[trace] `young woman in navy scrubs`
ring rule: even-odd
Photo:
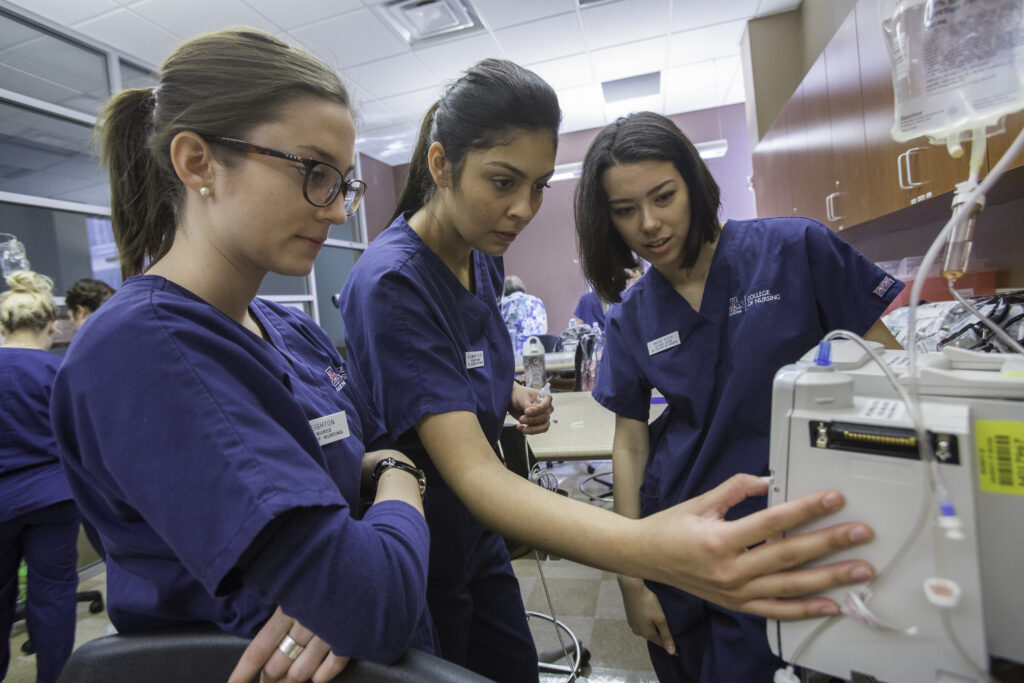
[[[608,312],[605,350],[593,396],[617,415],[613,454],[616,512],[630,518],[648,517],[713,489],[739,471],[767,475],[772,377],[778,368],[799,358],[832,329],[843,328],[898,349],[879,316],[903,287],[817,221],[804,218],[778,218],[718,223],[719,189],[693,145],[669,119],[649,112],[627,116],[601,131],[586,154],[576,201],[577,232],[585,275],[605,301],[617,302],[628,273],[640,257],[654,266]],[[636,633],[647,638],[654,665],[661,681],[770,681],[780,661],[769,652],[763,618],[735,612],[663,583],[622,576],[619,580],[630,624]],[[668,410],[648,428],[651,389],[657,389],[667,398]],[[762,509],[766,499],[754,496],[731,508],[730,519]]]
[[[49,404],[53,382],[62,357],[47,352],[53,343],[57,310],[52,294],[52,279],[23,269],[6,277],[8,290],[0,294],[0,331],[5,339],[0,348],[0,533],[0,681],[6,674],[10,659],[10,634],[15,614],[19,564],[24,557],[28,570],[25,617],[36,654],[38,683],[55,682],[73,649],[76,617],[78,513],[60,463],[51,424]]]
[[[363,451],[362,394],[348,379],[344,363],[327,336],[306,315],[255,296],[265,274],[308,275],[332,224],[342,224],[359,203],[364,185],[352,178],[354,131],[347,92],[329,66],[261,31],[238,29],[208,34],[185,43],[164,63],[158,88],[125,90],[110,101],[99,117],[103,159],[110,171],[112,219],[126,282],[89,320],[71,346],[54,386],[53,418],[68,478],[83,513],[97,528],[107,555],[108,612],[121,633],[205,622],[237,635],[252,636],[280,608],[261,634],[266,679],[308,679],[318,667],[324,681],[338,672],[348,657],[391,662],[411,646],[431,651],[434,643],[425,604],[428,534],[421,507],[420,477],[401,453]],[[371,497],[377,495],[365,515],[360,515],[360,491]]]
[[[858,561],[821,569],[774,573],[829,550],[827,538],[848,547],[851,528],[870,533],[863,525],[840,526],[824,533],[745,550],[773,533],[770,516],[787,528],[841,500],[837,494],[816,494],[784,510],[776,509],[737,523],[721,523],[720,513],[749,496],[763,496],[767,484],[753,476],[738,477],[703,498],[638,522],[549,492],[505,469],[493,451],[508,412],[528,435],[547,430],[552,409],[550,398],[533,406],[537,391],[515,384],[511,343],[497,305],[503,283],[502,255],[539,210],[546,185],[553,172],[560,112],[554,91],[535,74],[506,61],[488,59],[470,68],[426,115],[394,222],[369,246],[352,271],[340,296],[351,372],[358,385],[368,387],[382,427],[375,442],[404,451],[426,472],[431,486],[424,505],[432,533],[428,600],[444,657],[500,681],[536,680],[537,661],[522,602],[500,533],[583,563],[680,586],[733,607],[791,618],[836,611],[836,605],[827,600],[773,600],[780,595],[802,595],[828,584],[847,582]],[[789,543],[794,555],[785,560],[777,551]]]

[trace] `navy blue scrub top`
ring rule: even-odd
[[[623,303],[609,311],[606,344],[593,396],[606,408],[629,419],[648,421],[652,386],[665,396],[668,408],[650,427],[651,451],[640,492],[643,515],[648,515],[709,490],[736,473],[767,474],[772,380],[779,367],[797,360],[831,330],[843,328],[861,334],[869,329],[905,285],[885,273],[825,226],[808,218],[769,218],[725,223],[707,278],[699,312],[694,309],[655,268],[624,294]],[[753,498],[732,509],[728,518],[735,518],[765,507],[765,498]]]
[[[41,349],[0,348],[0,453],[0,523],[19,516],[72,498],[58,455],[50,418],[50,399],[53,382],[62,358]]]
[[[347,349],[354,383],[367,387],[381,422],[372,445],[398,448],[429,472],[436,472],[413,427],[425,416],[456,411],[475,412],[485,437],[496,444],[505,418],[513,385],[514,367],[510,338],[498,308],[504,277],[502,259],[472,251],[475,292],[469,292],[437,255],[416,234],[401,215],[368,248],[355,265],[341,293],[341,313],[345,323]],[[440,484],[440,476],[427,477],[432,486]]]
[[[348,380],[344,362],[323,331],[300,311],[256,298],[249,307],[267,334],[271,345],[188,291],[158,276],[132,277],[94,316],[70,349],[54,386],[53,417],[69,479],[84,515],[97,527],[108,555],[109,613],[118,630],[141,630],[199,621],[211,622],[228,632],[251,637],[278,603],[343,655],[387,661],[410,646],[400,634],[414,630],[423,637],[412,644],[431,650],[432,642],[425,605],[426,560],[430,541],[424,520],[411,506],[396,500],[372,506],[361,522],[353,519],[359,498],[362,439],[361,396]],[[248,570],[255,586],[240,587],[239,565],[253,559],[247,553],[264,529],[281,531],[272,540],[287,552],[262,553]],[[303,513],[315,522],[292,530],[287,521]],[[333,415],[329,425],[310,421]]]
[[[600,325],[603,329],[606,323],[606,314],[599,296],[594,291],[590,291],[583,294],[580,298],[574,312],[574,317],[579,318],[584,324],[591,325],[596,322]]]

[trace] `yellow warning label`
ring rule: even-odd
[[[980,420],[975,423],[980,487],[985,492],[1024,495],[1024,422],[1015,421]]]

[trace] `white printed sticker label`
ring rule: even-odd
[[[887,421],[903,421],[905,416],[905,405],[900,401],[878,399],[874,399],[867,402],[861,410],[859,416],[863,418],[886,420]]]
[[[649,355],[654,355],[677,346],[681,343],[678,331],[674,332],[654,340],[648,342],[647,345]]]
[[[333,414],[324,416],[311,420],[310,424],[319,443],[322,446],[347,438],[350,434],[349,428],[345,411],[341,411]]]
[[[485,365],[484,356],[484,352],[482,351],[469,351],[465,353],[466,367],[468,369],[472,369],[482,367]]]

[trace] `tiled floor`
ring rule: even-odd
[[[651,668],[644,641],[632,634],[627,624],[614,575],[566,560],[549,558],[540,562],[557,617],[571,629],[591,653],[590,664],[582,670],[591,683],[653,683],[657,680]],[[536,559],[530,555],[513,561],[527,609],[545,614],[550,614]],[[35,683],[35,657],[21,653],[21,646],[27,637],[24,620],[15,624],[11,640],[11,662],[5,683]],[[106,613],[89,614],[88,603],[79,603],[76,645],[106,634],[109,624]],[[560,487],[581,498],[578,488],[579,479],[587,476],[584,463],[565,463],[548,470],[559,478]],[[540,651],[559,649],[559,642],[553,626],[549,622],[534,618],[530,622]],[[80,590],[100,589],[105,593],[105,573],[100,564],[83,572]],[[541,674],[542,683],[565,681],[567,675]]]

